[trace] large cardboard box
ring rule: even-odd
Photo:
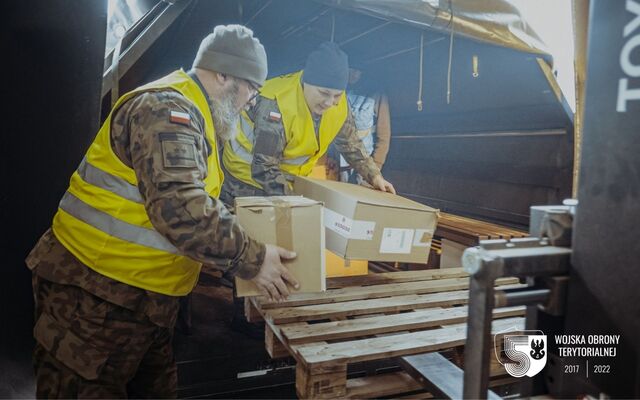
[[[431,241],[435,230],[439,214],[438,210],[396,195],[386,193],[356,185],[346,183],[300,177],[296,177],[294,183],[294,192],[311,199],[323,202],[325,207],[324,222],[326,229],[326,247],[340,256],[349,259],[427,263]]]
[[[317,292],[326,290],[325,255],[325,231],[322,224],[323,208],[320,202],[298,196],[275,196],[273,197],[240,197],[235,199],[236,214],[240,223],[251,237],[266,244],[274,244],[296,252],[298,257],[284,264],[301,284],[298,292]],[[252,282],[236,278],[236,287],[238,296],[251,296],[260,294],[256,286]],[[296,291],[290,286],[290,292]]]

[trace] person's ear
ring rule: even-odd
[[[222,73],[216,72],[215,77],[216,80],[222,87],[225,83],[229,78],[227,75]]]

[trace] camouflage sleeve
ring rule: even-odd
[[[380,170],[373,160],[368,154],[361,140],[357,134],[354,120],[350,109],[346,120],[333,142],[337,150],[343,155],[345,159],[367,182],[371,184],[374,177],[381,174]]]
[[[205,190],[204,180],[207,175],[207,157],[212,150],[204,137],[204,119],[195,106],[175,91],[144,92],[128,102],[115,115],[111,135],[114,150],[121,160],[134,169],[149,218],[155,229],[164,236],[186,256],[206,264],[214,264],[225,271],[245,279],[251,279],[257,274],[264,259],[265,246],[249,237],[237,222],[236,217],[231,214],[219,200],[210,196]],[[190,121],[183,124],[170,121],[170,110],[189,114]]]
[[[286,147],[284,126],[281,119],[276,119],[270,118],[270,113],[280,114],[279,108],[275,100],[259,97],[251,116],[254,122],[254,131],[255,139],[253,159],[251,169],[253,178],[258,184],[262,186],[267,196],[288,194],[292,194],[286,176],[280,168],[280,163],[285,146]]]

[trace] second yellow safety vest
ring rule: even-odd
[[[322,116],[319,127],[319,141],[316,137],[312,116],[305,100],[301,81],[302,71],[274,78],[267,81],[261,90],[261,96],[277,101],[285,133],[286,144],[281,158],[280,169],[286,174],[298,176],[306,176],[310,174],[318,159],[323,156],[345,122],[348,114],[348,104],[344,92],[338,104],[328,109]],[[254,122],[243,112],[236,138],[228,141],[225,145],[223,153],[223,162],[226,170],[237,179],[259,188],[261,187],[252,177],[251,168],[255,140],[254,129]]]

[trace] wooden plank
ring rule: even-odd
[[[402,372],[397,372],[350,379],[347,382],[346,398],[353,398],[357,399],[370,398],[376,398],[401,394],[419,390],[422,389],[422,385],[412,378],[408,373]]]
[[[454,229],[439,225],[436,229],[435,234],[436,235],[442,238],[448,239],[455,242],[471,247],[479,245],[479,240],[477,236],[473,235],[463,234],[460,233]]]
[[[465,225],[477,227],[483,227],[487,229],[491,229],[505,231],[509,231],[516,232],[522,234],[526,234],[526,232],[513,228],[493,223],[462,216],[446,213],[440,213],[438,224],[453,225]]]
[[[291,349],[296,352],[308,367],[320,367],[350,363],[436,351],[461,345],[466,342],[466,324],[460,324],[450,327],[382,337],[313,346],[305,346],[299,349],[294,345]],[[493,331],[502,331],[514,327],[518,329],[524,329],[524,318],[508,318],[493,321]]]
[[[306,321],[348,316],[362,315],[376,313],[395,313],[406,310],[439,307],[447,307],[455,305],[466,304],[468,300],[468,291],[464,290],[429,294],[397,296],[385,298],[352,301],[339,303],[314,305],[295,307],[287,307],[267,310],[263,310],[265,318],[276,324]],[[504,289],[525,287],[526,285],[517,284],[501,286]]]
[[[468,289],[469,285],[469,278],[449,278],[426,281],[410,282],[377,285],[361,287],[350,287],[331,290],[323,292],[309,293],[299,293],[290,295],[287,299],[280,302],[268,302],[263,299],[260,302],[260,306],[263,310],[277,308],[300,306],[319,304],[326,304],[358,300],[407,295],[410,294],[425,294]],[[500,278],[496,280],[496,286],[514,284],[518,282],[518,278]]]
[[[487,232],[483,230],[474,229],[474,228],[467,225],[458,224],[452,225],[447,225],[443,224],[438,227],[443,230],[455,232],[466,236],[474,238],[482,235],[489,236]]]
[[[319,370],[309,369],[299,363],[296,366],[296,390],[298,397],[304,399],[315,398],[324,399],[341,398],[345,396],[347,391],[347,381],[346,376],[347,372],[347,368],[346,364],[333,366]]]
[[[461,268],[451,268],[447,270],[432,269],[430,270],[407,271],[387,272],[383,273],[354,276],[327,278],[327,288],[332,289],[356,286],[368,286],[372,285],[421,281],[451,278],[463,278],[469,275]]]
[[[273,328],[268,324],[266,324],[265,329],[265,347],[267,352],[272,359],[284,358],[290,355],[289,351],[275,334]]]
[[[261,302],[260,305],[263,310],[277,308],[289,307],[320,304],[326,304],[349,301],[413,294],[422,294],[467,289],[469,284],[469,278],[451,278],[446,279],[418,282],[409,282],[377,285],[362,287],[350,287],[331,290],[324,292],[291,294],[286,300],[279,302]]]
[[[494,238],[501,237],[527,237],[529,233],[512,228],[500,225],[451,214],[442,213],[438,223],[439,226],[475,232],[479,234],[488,234]]]
[[[383,312],[399,312],[405,310],[450,306],[468,303],[468,291],[454,291],[434,294],[399,296],[389,298],[362,300],[331,304],[326,304],[265,310],[265,316],[271,323],[278,324],[324,319],[328,319],[340,316],[352,316]]]
[[[244,297],[244,308],[245,316],[248,322],[253,323],[259,322],[264,320],[262,316],[251,300],[251,297]]]
[[[293,326],[281,326],[282,336],[291,344],[295,344],[362,336],[409,330],[421,329],[438,326],[445,324],[456,324],[466,321],[468,313],[468,308],[464,306],[445,309],[437,308],[393,315],[354,319],[345,321],[310,324],[301,324]],[[501,318],[524,315],[525,307],[516,307],[494,309],[494,318]]]

